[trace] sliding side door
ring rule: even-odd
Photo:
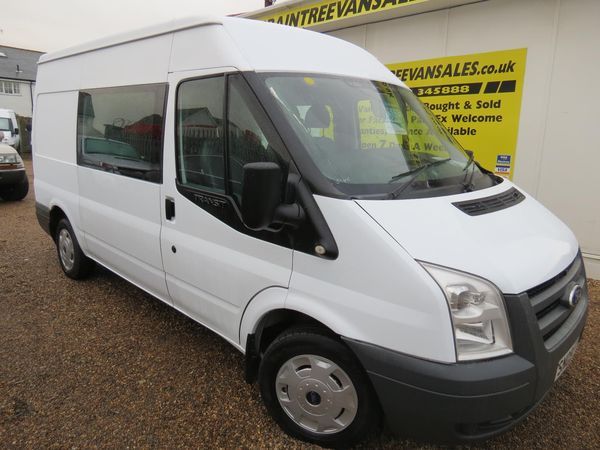
[[[79,92],[77,135],[78,139],[78,178],[80,198],[80,217],[88,254],[92,257],[130,281],[142,287],[161,299],[169,299],[165,279],[160,249],[162,158],[164,110],[167,86],[163,84],[148,84],[144,85],[83,90]]]

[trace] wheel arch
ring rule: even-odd
[[[339,334],[322,322],[309,315],[297,310],[281,307],[266,311],[257,322],[252,332],[246,335],[245,350],[246,348],[245,358],[246,362],[245,375],[247,383],[252,383],[256,380],[259,366],[262,356],[270,344],[282,333],[286,330],[294,327],[307,326],[318,328],[327,334],[333,337],[340,338]]]
[[[82,239],[78,212],[74,204],[74,210],[71,210],[68,205],[69,202],[64,202],[54,197],[48,204],[49,212],[49,233],[52,239],[55,240],[56,230],[59,221],[64,218],[70,223],[74,233],[84,254],[87,250],[84,239]]]
[[[68,216],[62,208],[57,205],[53,205],[55,206],[51,206],[49,213],[49,232],[52,239],[55,240],[56,235],[56,231],[59,221],[64,218],[69,220]]]

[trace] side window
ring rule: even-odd
[[[177,95],[176,130],[177,154],[177,177],[179,182],[185,186],[205,189],[221,193],[225,193],[224,172],[223,108],[224,102],[224,76],[186,81],[179,86]]]
[[[108,88],[92,89],[79,92],[77,130],[79,163],[121,175],[154,182],[161,182],[161,167],[163,140],[163,114],[166,90],[166,86],[162,84],[154,84]]]
[[[278,140],[273,134],[272,128],[268,125],[260,107],[254,96],[247,86],[241,75],[230,75],[229,80],[228,117],[228,147],[229,179],[232,196],[240,203],[242,190],[243,166],[248,163],[255,162],[277,162],[286,174],[289,158],[284,155]],[[280,149],[279,153],[275,148]]]

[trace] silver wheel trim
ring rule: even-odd
[[[275,381],[276,393],[279,403],[285,412],[297,425],[316,434],[331,434],[340,432],[348,427],[356,417],[358,406],[358,399],[356,390],[350,378],[337,364],[321,356],[307,354],[295,356],[283,364],[277,374]]]
[[[74,250],[75,252],[74,245],[71,235],[67,229],[64,228],[60,230],[58,238],[58,245],[61,262],[64,268],[69,271],[73,268],[74,264]]]

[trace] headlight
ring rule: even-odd
[[[20,155],[11,153],[12,154],[0,154],[0,164],[17,164],[17,167],[20,168],[24,167],[22,159]]]
[[[430,264],[421,262],[424,267],[439,285],[444,293],[449,306],[451,318],[453,323],[457,357],[459,361],[489,358],[507,354],[512,352],[512,344],[506,311],[502,295],[494,285],[488,281],[469,274]]]

